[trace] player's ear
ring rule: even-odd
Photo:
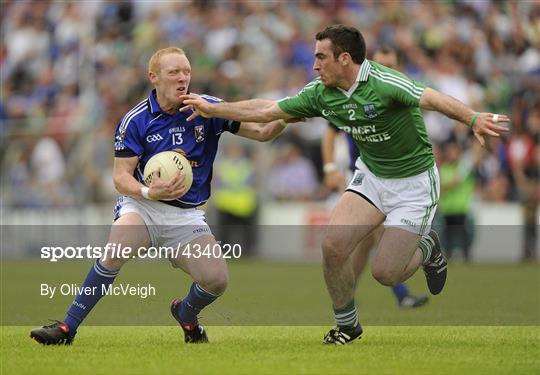
[[[153,84],[156,83],[157,79],[157,75],[154,72],[150,71],[148,73],[148,77],[149,81]]]
[[[344,52],[340,54],[338,58],[339,61],[342,66],[348,66],[351,62],[352,60],[350,55],[348,52]]]

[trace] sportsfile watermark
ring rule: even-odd
[[[120,243],[108,243],[104,246],[94,246],[89,244],[81,246],[43,246],[40,250],[40,258],[54,262],[65,259],[99,259],[103,260],[112,259],[132,259],[136,258],[145,259],[174,259],[182,257],[190,259],[208,258],[239,259],[242,255],[242,246],[239,244],[224,244],[218,243],[202,245],[197,243],[192,243],[184,244],[178,243],[177,247],[169,246],[154,246],[133,248],[129,246],[124,246]]]

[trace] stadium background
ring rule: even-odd
[[[441,168],[453,152],[474,184],[474,191],[457,193],[472,201],[467,213],[475,224],[525,225],[529,228],[512,239],[519,241],[511,255],[493,253],[493,260],[535,259],[537,250],[539,132],[540,128],[539,81],[540,5],[527,1],[401,1],[310,1],[288,2],[273,1],[103,2],[6,1],[2,3],[1,79],[2,83],[1,124],[2,205],[4,223],[37,223],[35,212],[47,212],[49,219],[58,223],[109,223],[108,211],[116,196],[111,180],[113,130],[121,116],[148,93],[147,59],[158,48],[174,44],[185,49],[193,65],[191,91],[210,94],[230,101],[253,97],[278,98],[293,94],[314,77],[312,52],[314,34],[328,23],[339,22],[357,25],[365,35],[369,56],[382,45],[397,49],[403,72],[461,100],[476,109],[509,114],[512,119],[512,133],[500,139],[492,139],[484,150],[476,143],[467,128],[435,113],[426,113],[426,124]],[[258,210],[246,207],[232,216],[252,216],[250,223],[323,224],[328,206],[309,203],[326,201],[329,192],[323,187],[319,141],[326,124],[318,119],[291,128],[269,146],[225,138],[218,160],[245,160],[243,167],[253,175],[241,184],[256,191],[248,198],[257,201]],[[214,193],[227,188],[220,174],[227,166],[217,168]],[[216,215],[210,210],[211,222],[231,223],[231,215]],[[472,258],[489,259],[489,254],[477,255],[488,246],[473,245]],[[223,198],[216,198],[220,211],[232,211]],[[341,152],[341,163],[346,166],[346,153]]]
[[[458,142],[461,158],[471,160],[475,181],[475,202],[538,204],[538,135],[540,124],[539,86],[538,82],[540,30],[540,7],[532,2],[457,1],[453,2],[358,2],[347,1],[255,2],[251,1],[139,2],[85,2],[3,1],[1,58],[2,80],[2,206],[6,209],[64,209],[113,202],[115,194],[111,184],[112,135],[119,118],[149,90],[146,75],[148,57],[159,47],[178,45],[186,50],[194,68],[191,90],[232,100],[254,97],[278,98],[293,94],[314,76],[312,65],[313,35],[325,25],[336,21],[358,25],[364,34],[370,54],[380,46],[391,46],[399,52],[404,72],[462,100],[476,109],[510,114],[512,118],[512,134],[500,140],[492,140],[486,149],[479,149],[466,128],[435,114],[426,115],[426,124],[437,151],[439,165],[445,162],[445,146],[450,141]],[[262,205],[278,200],[287,202],[321,200],[327,193],[321,186],[319,139],[326,124],[313,120],[309,125],[294,126],[271,146],[247,143],[243,146],[254,165],[258,195]],[[532,219],[520,216],[518,224]]]
[[[465,126],[429,112],[425,118],[440,169],[454,157],[472,187],[459,198],[470,203],[466,212],[473,233],[470,264],[461,265],[462,254],[456,251],[451,269],[454,274],[448,295],[417,313],[399,311],[389,295],[367,275],[361,280],[361,313],[367,325],[534,325],[529,336],[508,349],[528,348],[508,360],[518,374],[537,369],[539,302],[538,238],[540,95],[540,4],[530,1],[185,1],[181,2],[93,1],[1,1],[2,41],[0,45],[1,93],[0,113],[1,225],[16,225],[12,232],[2,228],[2,325],[42,325],[42,318],[61,317],[70,297],[45,303],[35,292],[37,279],[54,280],[56,273],[78,283],[88,264],[50,265],[29,258],[37,254],[28,225],[101,225],[106,234],[116,194],[111,181],[114,130],[121,116],[148,93],[147,60],[156,49],[171,45],[184,48],[193,66],[191,91],[213,95],[229,101],[254,97],[278,98],[294,94],[315,75],[312,69],[314,34],[329,23],[340,22],[357,26],[366,38],[369,56],[382,45],[397,49],[403,72],[480,110],[509,114],[512,119],[512,132],[481,149]],[[325,325],[332,321],[318,261],[320,228],[328,218],[332,197],[323,185],[319,142],[327,123],[316,118],[305,124],[290,126],[280,138],[268,144],[243,141],[232,136],[223,136],[216,164],[210,222],[257,228],[256,235],[237,232],[255,258],[231,263],[232,284],[223,300],[208,311],[207,320],[216,325]],[[123,299],[122,310],[110,298],[97,308],[87,325],[171,325],[161,310],[177,287],[170,283],[173,274],[161,264],[133,263],[123,273],[124,280],[139,281],[146,270],[164,292],[155,304]],[[249,174],[238,188],[244,200],[239,212],[227,204],[234,181],[226,181],[231,162]],[[483,351],[484,369],[498,370],[496,349]],[[32,361],[19,354],[6,368],[19,372]],[[498,331],[490,327],[472,340],[478,349],[487,331],[499,348]],[[22,331],[5,329],[2,339],[19,343]],[[348,164],[343,138],[336,157],[343,170]],[[79,344],[89,346],[106,332],[89,333]],[[287,307],[299,313],[290,317],[280,301],[282,289],[287,289]],[[217,342],[227,342],[233,331],[217,330]],[[125,332],[110,341],[121,346],[132,339]],[[424,291],[422,275],[411,280],[413,290]],[[296,261],[279,265],[263,262],[260,257]],[[142,313],[120,324],[126,310]],[[474,367],[459,368],[463,361],[455,362],[456,373],[471,372]],[[439,212],[435,223],[444,231],[444,212]],[[19,302],[41,308],[21,311]],[[383,372],[364,357],[372,372]],[[403,336],[415,347],[416,336]],[[29,350],[21,340],[19,353]],[[307,294],[301,285],[313,286]],[[468,358],[466,350],[455,355]],[[518,341],[526,336],[513,332]]]

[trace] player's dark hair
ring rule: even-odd
[[[362,35],[358,29],[340,24],[335,24],[326,27],[323,31],[318,32],[316,35],[316,40],[320,41],[328,38],[332,43],[332,50],[336,60],[340,54],[345,52],[349,53],[354,63],[358,64],[362,64],[366,55],[366,47],[364,39]]]

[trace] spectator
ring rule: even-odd
[[[254,226],[257,221],[257,196],[254,166],[239,141],[229,139],[222,156],[218,158],[214,166],[214,204],[216,208],[219,228],[219,237],[224,244],[240,244],[243,250],[243,255],[250,255],[254,253],[256,245],[256,230]]]
[[[279,200],[306,200],[314,198],[317,191],[318,185],[315,168],[311,161],[302,155],[299,148],[294,144],[290,143],[284,145],[269,174],[268,184],[269,190],[273,197]]]
[[[441,194],[439,208],[445,223],[444,235],[447,251],[448,258],[453,258],[453,251],[457,248],[463,252],[463,258],[466,262],[470,260],[470,255],[469,250],[472,236],[471,229],[467,222],[469,209],[474,193],[474,181],[472,165],[472,160],[468,157],[463,157],[461,149],[457,143],[453,140],[446,144],[444,150],[445,156],[444,160],[440,166]]]
[[[46,136],[39,139],[31,154],[30,163],[34,181],[41,200],[48,206],[59,207],[69,205],[73,203],[69,189],[69,187],[66,182],[65,175],[66,165],[64,155],[55,140],[50,137]]]
[[[421,80],[443,85],[442,90],[460,98],[472,106],[496,112],[511,113],[515,128],[522,127],[522,136],[533,140],[534,146],[538,144],[538,130],[531,128],[529,119],[538,105],[540,62],[539,42],[540,5],[529,1],[484,1],[450,2],[424,1],[407,3],[363,1],[259,2],[143,2],[139,1],[69,2],[27,0],[3,2],[0,31],[7,36],[0,45],[2,136],[8,139],[22,135],[32,137],[45,131],[52,136],[68,159],[72,161],[78,139],[100,139],[101,124],[106,116],[116,119],[148,92],[144,78],[149,51],[160,45],[181,42],[199,70],[192,83],[193,92],[204,92],[230,100],[249,96],[280,97],[293,93],[313,76],[311,41],[316,30],[335,22],[365,25],[367,45],[387,44],[398,51],[405,73]],[[516,139],[509,138],[490,144],[487,150],[481,152],[475,166],[477,186],[483,199],[502,201],[521,199],[511,155],[518,144]],[[442,124],[443,119],[428,115],[425,122],[436,147],[453,137],[461,147],[470,143],[471,132]],[[294,140],[309,159],[319,154],[315,147],[320,137],[312,125],[301,128]],[[85,187],[76,186],[77,190],[91,192],[77,199],[94,202],[104,199],[96,178],[84,180]],[[8,148],[12,156],[0,152],[2,159],[19,155],[25,150],[19,142]],[[320,172],[320,160],[311,159]]]

